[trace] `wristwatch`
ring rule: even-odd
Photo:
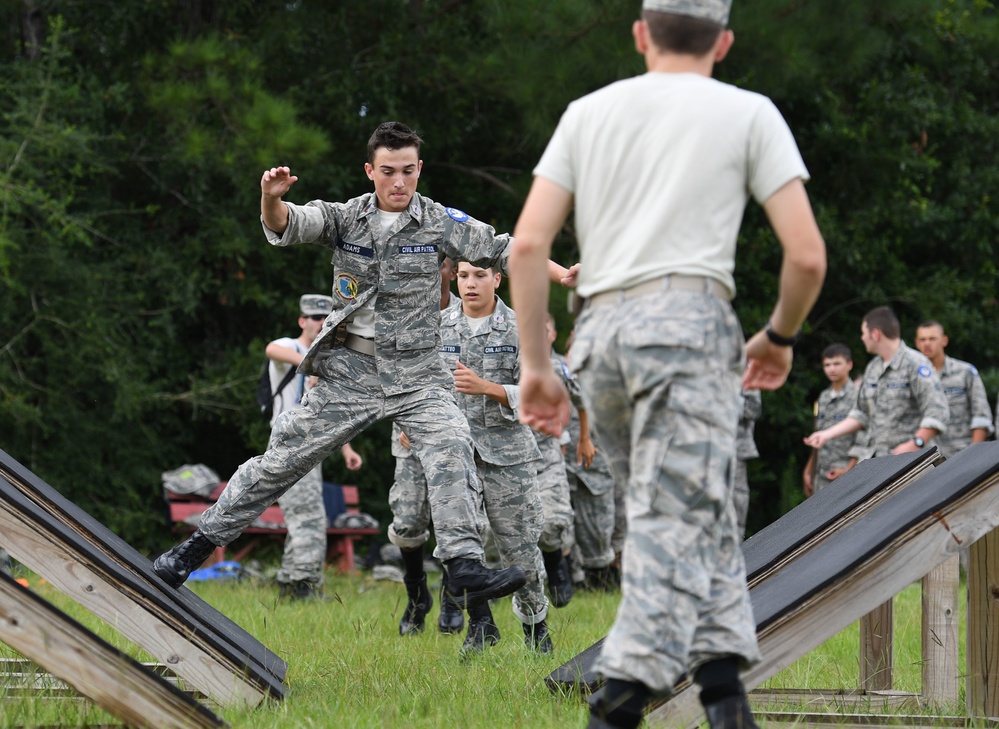
[[[925,443],[924,439],[920,437],[916,436],[913,437],[914,444],[915,444],[917,448],[921,448],[924,447]]]

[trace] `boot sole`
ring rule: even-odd
[[[465,609],[479,605],[491,599],[503,597],[516,591],[526,584],[526,574],[521,567],[510,568],[510,575],[504,579],[491,585],[490,587],[477,590],[467,590],[460,594],[455,594],[449,590],[448,594],[459,608]]]

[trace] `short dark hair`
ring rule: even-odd
[[[938,327],[940,328],[942,333],[946,334],[946,331],[942,323],[936,320],[928,319],[922,322],[918,325],[917,330],[921,328]]]
[[[822,360],[831,359],[837,357],[841,357],[848,362],[853,362],[852,353],[848,345],[838,342],[829,345],[824,349],[821,356]]]
[[[883,335],[889,339],[899,339],[901,335],[900,323],[897,317],[889,307],[883,306],[871,310],[864,316],[863,321],[867,326],[869,330],[879,330]]]
[[[648,27],[651,40],[658,49],[684,55],[703,56],[712,50],[719,35],[725,30],[722,25],[709,20],[671,13],[649,10],[643,10],[642,17]]]
[[[422,138],[406,125],[395,121],[389,121],[381,124],[375,129],[368,141],[367,148],[367,160],[369,164],[373,163],[376,151],[380,148],[385,148],[389,150],[397,150],[414,146],[419,154],[423,142]]]

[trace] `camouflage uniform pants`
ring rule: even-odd
[[[735,458],[735,476],[733,490],[733,503],[736,515],[737,533],[740,541],[744,540],[750,499],[748,480],[748,471],[746,461]]]
[[[564,462],[560,447],[555,439],[549,439],[554,452],[542,451],[542,459],[537,476],[537,480],[543,515],[543,527],[539,543],[542,551],[565,551],[571,549],[573,542],[572,526],[574,517]]]
[[[538,542],[542,528],[543,514],[536,481],[536,462],[502,466],[486,463],[477,458],[479,477],[481,481],[486,515],[498,551],[504,567],[516,565],[522,566],[527,575],[527,583],[513,595],[513,612],[523,624],[534,625],[547,617],[548,601],[544,592],[545,569]]]
[[[427,485],[424,470],[418,459],[412,455],[408,457],[396,457],[396,463],[394,481],[389,493],[389,505],[393,515],[393,521],[388,530],[389,541],[403,549],[412,549],[420,547],[428,541],[431,516]]]
[[[707,294],[669,290],[587,309],[579,320],[572,354],[586,405],[615,480],[627,484],[628,531],[623,556],[622,602],[596,668],[606,677],[640,682],[659,695],[668,695],[680,675],[720,656],[735,655],[744,667],[760,660],[732,504],[732,469],[740,401],[743,343],[739,322],[728,303]]]
[[[574,524],[575,540],[578,547],[578,557],[582,567],[586,569],[599,569],[609,566],[613,561],[615,554],[611,546],[611,542],[614,526],[614,489],[610,488],[600,494],[593,494],[573,473],[568,478],[575,484],[571,492],[574,511]]]
[[[327,541],[326,534],[327,521],[322,489],[322,464],[315,467],[277,500],[283,512],[288,533],[285,539],[281,567],[276,576],[278,582],[287,583],[305,581],[317,584],[322,584]]]
[[[273,425],[267,451],[240,466],[215,505],[205,512],[198,527],[213,543],[226,545],[238,536],[260,513],[317,464],[378,420],[394,418],[407,434],[427,476],[428,495],[437,541],[435,556],[443,561],[459,557],[481,561],[483,556],[475,511],[481,498],[479,482],[475,473],[470,432],[450,389],[431,385],[401,395],[386,396],[381,389],[374,358],[338,347],[320,366],[321,376],[316,386],[305,395],[300,407],[281,413]]]

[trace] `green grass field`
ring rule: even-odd
[[[511,613],[509,597],[497,603],[493,611],[503,635],[501,643],[472,660],[458,657],[462,637],[441,635],[433,628],[416,637],[401,638],[396,627],[406,599],[403,585],[362,575],[347,577],[329,573],[327,587],[330,598],[326,602],[295,603],[278,600],[276,588],[255,581],[198,583],[191,587],[208,602],[237,622],[288,662],[288,696],[282,701],[270,701],[250,710],[220,708],[217,712],[234,727],[494,727],[498,729],[585,726],[586,706],[577,696],[553,695],[542,681],[549,672],[606,634],[616,611],[617,595],[578,593],[569,606],[549,614],[556,650],[552,657],[537,656],[525,648],[519,624]],[[769,688],[855,689],[858,684],[858,629],[853,625],[766,683]],[[118,723],[88,702],[8,695],[0,685],[0,726],[92,726]],[[920,592],[917,584],[907,589],[895,600],[895,689],[908,692],[920,691]],[[103,623],[50,587],[29,576],[35,590],[105,639],[140,660],[152,660]],[[0,657],[14,657],[14,652],[0,644]],[[437,608],[431,613],[435,629]]]

